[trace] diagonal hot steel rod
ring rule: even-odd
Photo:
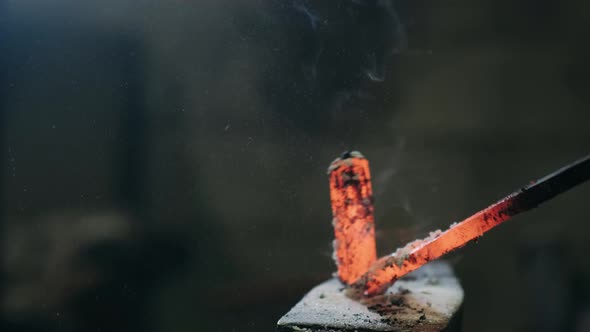
[[[370,296],[382,293],[397,280],[408,273],[417,269],[423,265],[444,255],[451,251],[461,247],[471,241],[481,237],[484,233],[512,217],[518,214],[532,209],[562,193],[590,179],[590,155],[589,155],[542,178],[528,185],[490,206],[478,212],[459,223],[453,224],[446,232],[432,233],[430,237],[410,243],[403,248],[398,249],[394,254],[380,258],[370,267],[368,271],[351,286],[354,295]]]

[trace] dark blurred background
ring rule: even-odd
[[[0,233],[0,323],[4,331],[273,331],[276,322],[309,288],[330,277],[335,267],[331,259],[332,230],[326,169],[331,160],[347,149],[360,149],[371,161],[375,194],[379,250],[382,255],[413,239],[469,215],[524,184],[590,152],[590,45],[590,2],[579,0],[554,1],[302,0],[43,1],[9,0],[0,2],[0,143],[3,150]],[[464,331],[590,331],[590,207],[590,186],[586,184],[500,227],[451,257],[465,293]]]

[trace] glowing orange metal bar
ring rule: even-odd
[[[525,187],[459,223],[454,224],[447,230],[443,232],[434,232],[426,239],[414,241],[399,249],[394,254],[379,259],[369,269],[351,288],[358,295],[370,296],[382,293],[390,286],[401,277],[427,263],[482,236],[484,233],[515,215],[529,210],[585,181],[590,178],[590,155],[545,177]]]
[[[368,161],[357,151],[346,153],[340,158],[332,162],[328,170],[330,187],[330,193],[335,237],[334,244],[334,256],[338,269],[338,276],[342,282],[349,285],[356,281],[376,260],[376,251],[373,208],[373,202],[371,180]]]

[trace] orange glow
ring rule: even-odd
[[[330,193],[333,216],[333,223],[335,235],[334,246],[334,256],[338,269],[338,276],[343,283],[350,285],[360,278],[376,260],[376,251],[373,208],[373,202],[371,182],[368,160],[363,157],[359,152],[349,152],[332,162],[328,170],[330,187]]]
[[[433,232],[428,238],[411,242],[403,248],[398,249],[394,254],[380,258],[368,270],[351,288],[364,296],[370,296],[382,293],[398,279],[427,263],[440,257],[453,250],[461,247],[471,241],[481,237],[484,233],[508,219],[517,212],[513,207],[513,200],[511,195],[459,223],[454,224],[447,230],[443,232]]]

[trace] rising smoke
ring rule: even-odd
[[[293,122],[309,130],[323,128],[333,120],[335,112],[367,95],[359,89],[364,81],[381,82],[385,80],[387,71],[386,64],[389,57],[398,53],[406,47],[406,37],[403,25],[392,1],[380,0],[317,1],[299,0],[287,1],[272,0],[267,3],[263,10],[259,10],[250,17],[239,22],[243,31],[247,31],[249,36],[260,43],[267,52],[265,65],[263,69],[262,95],[267,97],[272,107],[282,118]]]

